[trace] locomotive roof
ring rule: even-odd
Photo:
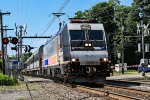
[[[68,18],[70,19],[70,23],[98,23],[97,20],[93,19],[81,18]]]

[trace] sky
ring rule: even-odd
[[[58,11],[62,6],[65,1],[68,1],[66,0],[0,0],[0,11],[4,13],[9,12],[12,14],[3,16],[3,24],[4,26],[8,26],[9,29],[15,29],[15,22],[17,26],[23,25],[23,26],[27,25],[27,34],[23,35],[26,36],[36,36],[34,35],[41,36],[50,36],[55,34],[58,30],[58,24],[59,22],[57,18],[48,28],[48,26],[51,22],[54,16],[51,14],[58,12]],[[68,21],[68,18],[73,18],[75,13],[75,12],[80,11],[78,10],[83,11],[89,9],[94,5],[100,2],[109,1],[107,0],[70,0],[67,4],[62,10],[61,12],[66,13],[66,15],[65,15],[60,18],[62,22],[63,21]],[[23,45],[29,45],[33,47],[38,47],[46,42],[49,39],[23,39]],[[14,55],[17,53],[9,48],[14,46],[10,42],[7,47],[8,47],[8,55]],[[126,5],[131,5],[132,1],[133,0],[121,0],[121,4]],[[8,36],[14,37],[15,35],[15,30],[11,30],[7,31],[7,36],[10,37]],[[32,50],[33,52],[37,49],[35,48],[36,49]],[[1,45],[1,40],[0,43]],[[24,49],[23,52],[24,54]]]

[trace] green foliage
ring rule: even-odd
[[[115,32],[115,30],[117,27],[117,25],[114,20],[114,10],[113,6],[106,2],[101,2],[103,3],[99,3],[92,7],[91,14],[92,18],[97,19],[99,23],[103,23],[104,25],[105,30],[107,34],[111,34]]]
[[[142,18],[144,21],[144,23],[149,23],[150,21],[149,22],[150,14],[149,10],[150,8],[150,0],[143,0],[145,1],[141,0],[133,0],[133,4],[132,15],[133,20],[137,21],[138,23],[141,19],[139,15],[139,13],[143,13],[143,18]],[[142,9],[143,10],[140,9],[141,7]]]
[[[96,19],[98,22],[103,24],[106,32],[106,35],[108,39],[108,46],[109,54],[111,54],[111,59],[113,63],[116,63],[117,59],[117,54],[118,52],[122,52],[122,49],[124,49],[124,53],[125,57],[124,58],[126,63],[131,64],[139,64],[141,57],[141,53],[138,53],[137,51],[137,47],[138,43],[141,43],[141,38],[133,38],[128,36],[137,36],[137,23],[139,23],[141,19],[144,21],[144,24],[150,23],[150,11],[149,13],[150,7],[150,0],[133,0],[133,4],[130,6],[121,5],[120,2],[120,0],[108,0],[108,2],[103,2],[99,3],[92,7],[92,9],[83,11],[78,11],[75,15],[76,18],[85,18]],[[122,44],[121,40],[122,36],[121,34],[122,26],[124,26],[123,35],[125,36],[124,39],[124,48],[122,48]],[[150,35],[149,37],[145,37],[145,42],[148,43],[149,43]],[[146,53],[145,57],[148,58],[150,57],[150,53]],[[141,18],[139,17],[139,13],[141,12],[143,13],[143,17]],[[144,8],[142,10],[138,9],[140,8]]]
[[[13,55],[14,56],[9,57],[9,60],[17,60],[18,58],[17,57]]]
[[[24,53],[21,57],[21,59],[24,63],[32,54],[32,52],[28,52],[30,53]]]
[[[19,83],[17,79],[16,78],[12,78],[7,76],[0,73],[0,85],[5,85],[10,86],[11,85],[15,85]]]
[[[83,11],[78,11],[75,13],[75,17],[73,18],[90,18],[91,17],[90,14],[90,10],[84,10],[86,11],[81,12]]]
[[[78,11],[75,13],[75,17],[73,18],[83,18],[83,12],[82,11]]]

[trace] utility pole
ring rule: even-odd
[[[4,50],[5,52],[4,53],[5,65],[5,69],[6,69],[7,69],[7,75],[8,73],[10,77],[10,66],[8,66],[8,62],[7,51],[7,45],[5,45]],[[5,34],[4,32],[5,36],[3,37],[7,37],[7,27],[9,26],[2,26],[5,28],[2,30],[5,30]],[[5,71],[5,75],[6,74],[6,70]]]
[[[18,36],[18,44],[17,44],[17,49],[18,49],[18,67],[17,67],[17,73],[18,73],[18,76],[20,75],[20,77],[18,77],[20,80],[23,80],[22,74],[20,72],[21,71],[21,68],[22,66],[21,66],[22,62],[21,62],[21,59],[20,59],[22,55],[22,48],[23,48],[23,46],[27,46],[27,45],[23,45],[23,38],[51,38],[50,36],[41,36],[41,37],[38,37],[38,36],[23,36],[23,33],[26,33],[26,26],[24,27],[21,25],[19,26],[19,32],[17,32],[17,25],[15,25],[16,26],[16,34]],[[24,29],[25,28],[25,29]]]
[[[4,51],[4,45],[2,40],[4,36],[3,35],[3,15],[10,15],[10,13],[9,12],[5,13],[4,13],[0,11],[0,23],[1,29],[0,27],[1,31],[1,43],[3,44],[1,44],[2,58],[2,66],[3,74],[5,74],[5,64]]]
[[[20,75],[20,79],[22,80],[24,78],[20,75],[21,63],[22,63],[20,59],[22,54],[22,34],[23,34],[23,29],[24,27],[22,25],[19,26],[20,29],[19,32],[17,32],[17,29],[16,29],[16,35],[18,35],[18,46],[17,46],[18,47],[17,49],[18,49],[18,67],[17,67],[17,76],[19,78],[19,75]],[[16,27],[16,28],[18,28]]]
[[[144,38],[143,25],[143,20],[141,20],[141,29],[142,41],[142,58],[145,59],[145,55],[144,42]]]
[[[23,28],[25,28],[21,25],[19,26],[20,30],[19,38],[20,50],[20,56],[19,54],[20,58],[22,54],[22,40]]]
[[[121,52],[122,58],[122,74],[124,74],[124,36],[123,32],[124,30],[123,21],[123,17],[121,17],[121,40],[122,46],[121,44],[122,50],[122,54]]]

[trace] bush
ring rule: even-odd
[[[16,78],[12,78],[7,76],[0,73],[0,85],[8,85],[6,86],[14,85],[18,84],[18,80]]]
[[[14,82],[15,84],[19,84],[19,83],[17,79],[18,78],[13,77]]]

